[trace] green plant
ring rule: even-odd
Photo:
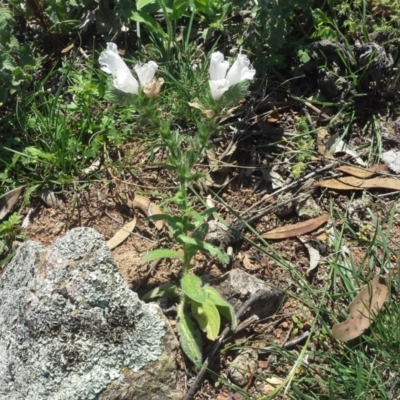
[[[292,167],[292,172],[294,179],[299,179],[307,168],[308,162],[311,158],[314,141],[312,137],[307,124],[307,119],[304,117],[300,117],[297,123],[298,136],[295,141],[296,145],[296,153],[295,157],[296,161]]]
[[[3,164],[6,176],[21,176],[21,182],[38,183],[64,184],[73,181],[73,177],[77,175],[99,155],[99,151],[107,142],[117,146],[122,142],[125,129],[116,130],[112,112],[99,112],[100,96],[105,94],[98,82],[97,71],[91,64],[74,65],[75,57],[72,56],[70,60],[65,62],[57,73],[51,72],[46,79],[35,86],[35,91],[26,97],[18,110],[19,116],[17,124],[13,126],[3,124],[9,129],[26,132],[23,140],[9,139],[8,143],[0,149],[0,165]],[[60,82],[54,94],[46,90],[47,82],[57,78]],[[15,123],[9,120],[8,124]]]
[[[6,7],[1,7],[0,10],[0,106],[8,100],[10,94],[13,95],[21,92],[26,89],[27,85],[31,83],[33,73],[37,68],[39,63],[33,56],[31,48],[28,44],[21,44],[13,34],[15,21],[11,11]]]
[[[279,67],[286,67],[291,57],[295,54],[300,52],[300,56],[306,52],[304,38],[306,33],[310,27],[312,0],[275,0],[271,1],[261,1],[252,9],[256,13],[254,21],[257,25],[257,30],[263,38],[261,45],[264,49],[259,49],[259,51],[265,52],[266,61],[271,65]],[[258,43],[254,43],[255,47],[259,47]]]
[[[151,61],[143,65],[136,65],[135,69],[138,80],[132,74],[120,56],[115,45],[108,42],[107,48],[100,56],[99,61],[104,71],[113,77],[112,99],[116,100],[121,99],[123,103],[130,102],[136,114],[135,118],[138,129],[145,130],[147,134],[155,133],[159,135],[158,145],[166,150],[167,157],[163,167],[175,172],[178,185],[177,193],[171,198],[164,201],[164,205],[172,203],[179,212],[175,215],[164,214],[151,216],[150,220],[164,220],[181,251],[170,249],[158,249],[149,253],[145,258],[145,262],[161,258],[178,258],[182,264],[182,276],[179,287],[168,284],[155,289],[143,298],[149,300],[159,296],[180,296],[178,307],[178,329],[183,350],[192,362],[197,366],[202,362],[202,336],[193,321],[197,321],[198,328],[205,330],[208,340],[214,340],[218,337],[222,316],[231,323],[233,329],[236,325],[236,318],[232,306],[211,286],[203,285],[202,279],[191,273],[192,260],[199,251],[217,258],[223,263],[229,262],[228,256],[217,247],[205,241],[209,226],[207,220],[215,210],[210,209],[200,213],[193,208],[188,195],[188,190],[202,175],[196,171],[196,164],[204,157],[210,138],[218,133],[216,121],[227,106],[231,105],[246,94],[246,80],[253,78],[255,71],[249,68],[249,61],[246,56],[240,54],[232,67],[228,70],[229,65],[221,53],[213,53],[211,57],[210,76],[209,84],[198,93],[200,98],[191,103],[187,102],[187,81],[176,86],[176,81],[172,74],[163,74],[167,78],[172,77],[173,86],[166,93],[166,99],[159,93],[160,85],[164,81],[153,77],[158,67],[156,63]],[[194,114],[196,129],[195,135],[186,135],[172,127],[174,119],[166,118],[163,109],[163,101],[169,100],[166,104],[171,104],[171,96],[180,106],[172,109],[172,113],[178,112],[184,115]],[[187,78],[195,80],[194,74],[181,75],[181,79]],[[200,72],[198,76],[204,76],[204,72]]]
[[[16,213],[14,213],[9,216],[7,220],[0,222],[0,257],[4,257],[8,253],[10,252],[11,246],[14,240],[23,238],[19,231],[19,227],[21,223],[22,217]],[[0,267],[4,264],[0,261]]]

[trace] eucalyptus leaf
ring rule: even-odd
[[[212,341],[216,340],[218,336],[220,328],[220,314],[217,308],[213,302],[209,300],[201,304],[196,302],[192,302],[191,309],[193,315],[197,321],[201,329],[206,332],[208,339]]]
[[[195,366],[200,367],[202,362],[202,347],[203,347],[201,334],[197,328],[195,324],[189,316],[185,314],[184,309],[184,303],[182,302],[178,307],[178,315],[179,321],[177,325],[177,328],[179,335],[180,342],[182,349],[186,355],[195,365]]]
[[[192,300],[199,303],[204,303],[207,299],[207,293],[203,289],[202,284],[202,280],[195,275],[191,275],[187,274],[181,279],[181,287],[184,294]]]

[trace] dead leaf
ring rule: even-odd
[[[350,148],[341,138],[339,134],[334,134],[336,135],[333,135],[324,143],[326,147],[327,151],[333,154],[344,153],[348,155],[352,156],[359,165],[364,166],[366,165],[364,161],[360,158],[357,152]]]
[[[242,262],[245,269],[248,270],[252,271],[260,269],[261,267],[260,263],[255,260],[251,260],[253,259],[246,253],[243,258]]]
[[[310,263],[309,267],[305,273],[307,275],[314,271],[317,268],[320,261],[320,254],[318,250],[311,245],[308,241],[304,240],[300,237],[299,239],[305,247],[306,247],[309,254]]]
[[[274,393],[277,388],[278,387],[284,384],[285,380],[281,378],[272,376],[272,377],[265,379],[264,393],[268,395]]]
[[[196,97],[193,102],[188,102],[189,106],[200,110],[206,117],[207,118],[212,118],[215,116],[215,112],[214,111],[210,109],[206,109],[202,104]]]
[[[10,191],[3,195],[0,199],[0,221],[10,212],[17,202],[24,187],[25,186],[21,186]]]
[[[203,177],[202,181],[207,187],[221,188],[224,187],[229,183],[230,179],[230,173],[229,175],[230,170],[226,168],[221,168],[221,169],[208,172],[204,178]]]
[[[369,170],[376,172],[380,171],[385,170],[387,169],[387,165],[385,164],[380,164],[376,165],[369,167]]]
[[[136,217],[134,217],[134,219],[125,225],[118,231],[116,232],[112,238],[107,241],[107,246],[112,250],[123,242],[128,238],[135,227],[136,223]]]
[[[72,49],[74,48],[74,43],[71,44],[61,50],[61,53],[64,54],[68,52]]]
[[[282,187],[285,185],[286,181],[279,173],[273,170],[266,168],[262,168],[261,170],[264,180],[271,183],[272,189],[277,189]]]
[[[156,204],[152,202],[147,197],[140,195],[134,194],[127,197],[126,204],[131,208],[136,208],[140,210],[147,216],[157,215],[162,213],[160,209]],[[163,228],[164,224],[162,220],[154,221],[155,226],[157,230],[161,230]],[[120,196],[123,201],[124,199]]]
[[[392,178],[385,178],[379,177],[368,179],[362,179],[352,176],[340,178],[335,179],[331,179],[314,184],[313,187],[325,187],[330,189],[339,190],[355,190],[374,189],[381,188],[383,189],[400,190],[400,180]]]
[[[53,191],[49,189],[44,189],[39,192],[39,196],[46,205],[51,208],[57,209],[58,205],[58,201]]]
[[[347,165],[342,165],[335,169],[338,171],[340,171],[356,177],[365,179],[375,175],[376,172],[368,169],[365,169],[358,167]]]
[[[294,224],[288,225],[274,229],[268,232],[263,234],[262,237],[266,239],[281,239],[298,236],[308,233],[316,229],[323,224],[329,220],[329,214],[322,214],[321,216],[298,223]]]
[[[154,78],[144,86],[143,91],[148,98],[156,98],[159,94],[164,83],[165,82],[163,78]]]
[[[85,176],[90,174],[98,170],[101,164],[101,162],[99,158],[98,158],[93,161],[93,163],[88,167],[83,169],[82,171],[82,175]]]
[[[334,324],[332,328],[332,338],[346,342],[358,337],[367,329],[368,329],[373,319],[382,307],[386,299],[388,292],[388,290],[385,277],[375,277],[368,285],[364,287],[349,306],[349,315],[346,321],[338,324]]]
[[[332,159],[334,158],[332,154],[327,150],[325,143],[330,136],[329,132],[324,128],[320,128],[317,132],[317,136],[316,140],[317,148],[318,153],[328,158]]]

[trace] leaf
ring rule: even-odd
[[[156,3],[155,2],[155,0],[137,0],[136,3],[136,7],[139,11],[140,10],[146,6],[150,4]]]
[[[44,189],[39,192],[39,196],[45,204],[49,207],[56,209],[58,206],[58,202],[56,197],[53,191],[49,189]]]
[[[168,39],[168,35],[164,32],[159,23],[151,16],[145,12],[141,11],[138,10],[131,13],[130,19],[136,22],[143,23],[144,23],[151,32],[159,35],[164,39]]]
[[[334,158],[332,154],[330,153],[326,147],[325,143],[329,137],[330,136],[329,132],[325,129],[321,128],[317,130],[317,141],[316,139],[318,153],[328,158]]]
[[[340,138],[338,134],[331,136],[325,144],[327,149],[332,153],[336,154],[339,153],[344,153],[353,157],[358,164],[362,166],[365,166],[365,162],[359,156],[357,152],[352,149]]]
[[[61,50],[62,55],[63,54],[67,53],[74,48],[74,43],[71,44]]]
[[[373,318],[377,315],[379,311],[382,307],[386,299],[388,293],[388,289],[386,285],[386,281],[384,277],[375,277],[368,285],[364,287],[349,306],[349,315],[346,321],[338,324],[334,324],[332,328],[332,338],[346,342],[360,336],[365,330],[369,328]]]
[[[148,292],[143,296],[142,300],[147,302],[158,297],[165,297],[167,298],[176,297],[179,293],[177,286],[171,283],[165,283],[153,289]]]
[[[314,184],[313,187],[325,187],[330,189],[339,190],[355,190],[374,189],[381,188],[383,189],[400,190],[400,180],[392,178],[385,178],[379,177],[368,179],[362,179],[350,176],[336,179],[331,179]]]
[[[201,250],[209,254],[214,257],[217,257],[222,263],[227,264],[230,262],[229,257],[226,253],[222,252],[219,248],[209,243],[181,234],[182,235],[178,235],[178,240],[182,243],[189,245],[195,246],[198,250]]]
[[[10,212],[17,202],[24,187],[25,186],[21,186],[10,191],[3,195],[0,199],[0,221]]]
[[[329,220],[329,214],[325,214],[318,217],[304,221],[299,223],[288,225],[274,229],[268,232],[263,234],[262,237],[266,239],[282,239],[292,237],[299,236],[312,231],[316,229],[323,224]]]
[[[203,114],[206,118],[213,118],[215,115],[215,111],[207,109],[203,106],[197,98],[192,102],[189,102],[188,105],[193,108],[199,109]]]
[[[122,195],[119,195],[122,201],[126,202],[127,206],[131,208],[136,208],[142,211],[147,217],[162,214],[162,213],[158,206],[145,196],[139,195],[133,193],[129,193],[126,200]],[[154,223],[157,230],[161,230],[163,227],[163,222],[161,219]]]
[[[338,171],[340,171],[359,178],[368,178],[374,175],[375,175],[376,172],[371,170],[365,169],[358,167],[347,165],[342,165],[335,169]]]
[[[305,247],[306,247],[309,254],[310,263],[309,267],[306,271],[306,275],[310,274],[312,272],[317,268],[320,261],[320,254],[318,250],[311,245],[308,241],[304,240],[300,237],[299,239]]]
[[[136,217],[134,217],[134,219],[125,225],[118,231],[115,234],[112,238],[107,241],[107,246],[112,250],[123,242],[128,238],[135,227],[136,223]]]
[[[197,321],[201,329],[206,332],[208,339],[212,341],[216,340],[218,336],[220,328],[220,315],[218,309],[212,301],[208,300],[201,304],[196,302],[192,302],[191,309],[193,315]]]
[[[181,287],[184,294],[192,300],[199,303],[204,303],[207,299],[207,294],[204,290],[202,286],[202,280],[198,276],[186,274],[181,280]]]
[[[173,250],[167,249],[156,249],[156,250],[149,252],[143,259],[143,263],[147,263],[155,259],[166,258],[177,258],[183,260],[184,258],[183,254],[179,252]]]
[[[220,314],[224,317],[231,323],[231,327],[232,331],[235,331],[237,327],[237,321],[235,312],[233,306],[226,300],[222,296],[214,287],[208,286],[204,286],[204,289],[208,296],[208,300],[210,300],[217,308]]]
[[[203,347],[201,334],[194,323],[189,316],[185,314],[184,309],[184,304],[183,302],[178,305],[178,315],[179,321],[177,324],[177,328],[179,335],[180,343],[183,350],[186,355],[195,365],[195,366],[200,367],[202,362],[202,347]]]

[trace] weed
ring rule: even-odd
[[[299,179],[307,168],[309,160],[311,159],[312,154],[312,150],[314,146],[314,141],[309,130],[307,122],[306,117],[300,117],[297,122],[297,126],[298,134],[295,141],[296,149],[296,153],[295,157],[296,161],[292,167],[292,174],[295,179]]]

